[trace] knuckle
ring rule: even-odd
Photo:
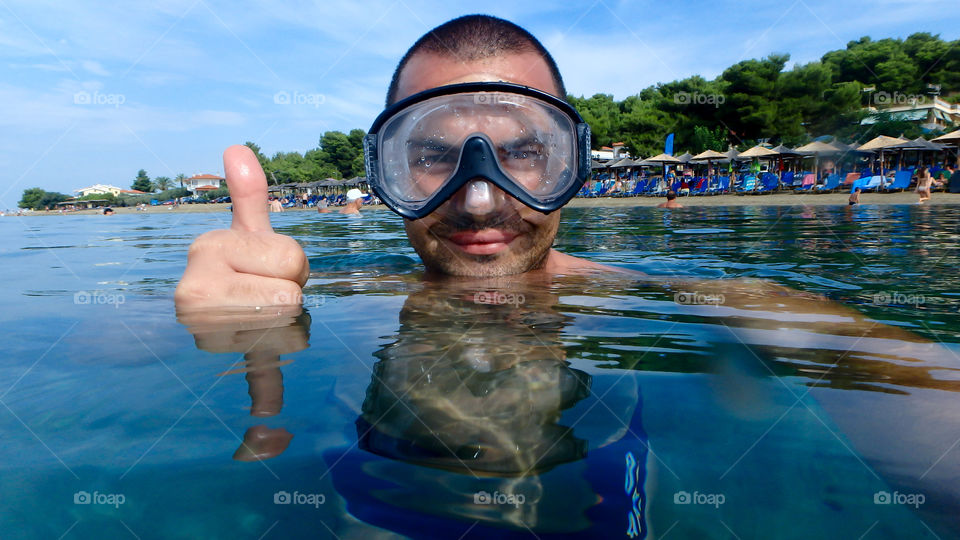
[[[193,241],[188,250],[188,257],[206,254],[223,248],[224,244],[231,231],[225,230],[213,230],[202,234]]]

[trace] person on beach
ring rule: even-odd
[[[917,172],[918,179],[917,190],[919,198],[918,204],[922,204],[926,201],[930,199],[930,193],[932,182],[932,177],[926,167],[921,167]]]
[[[960,193],[960,171],[953,165],[947,165],[946,169],[950,172],[950,176],[948,181],[947,190],[950,193]]]
[[[859,202],[859,197],[862,190],[858,187],[850,196],[848,200],[848,206],[858,205],[860,201]]]
[[[683,205],[677,201],[677,193],[671,190],[666,193],[667,201],[661,203],[656,206],[659,208],[683,208]]]

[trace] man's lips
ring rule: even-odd
[[[480,231],[468,231],[458,232],[448,236],[448,240],[466,253],[477,255],[488,255],[496,253],[506,248],[511,241],[518,236],[518,234],[495,229],[485,229]]]

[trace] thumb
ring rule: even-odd
[[[241,145],[235,145],[228,148],[223,155],[226,180],[233,207],[232,229],[251,232],[266,231],[272,231],[267,208],[267,185],[265,176],[256,156],[248,147]]]

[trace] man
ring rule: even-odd
[[[950,193],[960,193],[960,171],[953,165],[947,165],[946,169],[949,173],[947,181],[947,191]]]
[[[279,199],[275,198],[269,198],[269,208],[270,212],[283,212],[284,209]]]
[[[551,248],[560,221],[560,209],[545,212],[534,209],[504,191],[503,187],[480,177],[465,184],[426,216],[403,220],[408,237],[430,274],[440,274],[484,277],[532,272],[563,273],[615,269],[560,253]],[[244,146],[232,146],[224,152],[225,172],[234,208],[231,228],[202,234],[190,247],[187,268],[174,296],[179,307],[230,306],[258,306],[275,304],[278,298],[296,302],[310,272],[304,250],[292,238],[273,233],[266,207],[266,178],[254,154]],[[392,79],[387,101],[389,105],[430,89],[467,82],[502,82],[534,88],[561,103],[566,93],[557,67],[551,56],[533,36],[513,24],[489,17],[469,16],[446,23],[422,37],[402,59]],[[545,107],[528,115],[529,125],[550,121],[554,110]],[[518,149],[517,156],[531,156],[530,148]],[[563,138],[571,139],[578,134],[562,133]],[[562,108],[560,103],[550,103],[548,107]],[[389,205],[382,191],[376,194]],[[520,98],[533,102],[528,95]]]
[[[364,198],[366,195],[358,189],[354,188],[348,191],[346,195],[347,204],[341,209],[339,213],[344,214],[359,214]]]
[[[666,196],[668,200],[664,202],[657,205],[658,208],[683,208],[683,205],[676,201],[677,193],[672,190],[669,190]]]

